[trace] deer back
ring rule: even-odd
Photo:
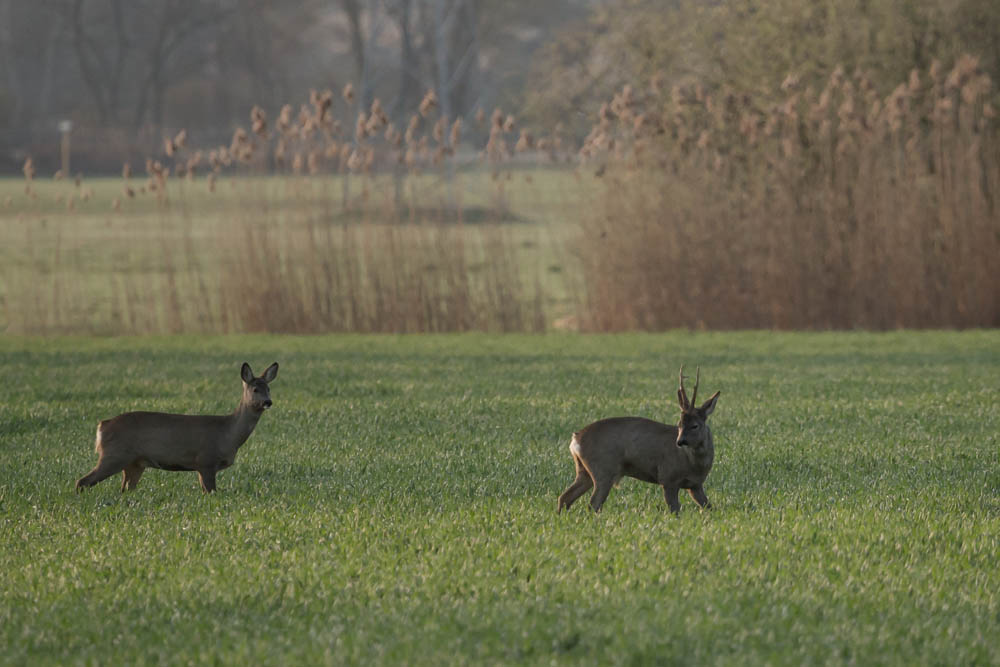
[[[146,459],[152,467],[194,469],[202,459],[231,457],[246,440],[253,428],[237,428],[241,425],[234,415],[218,416],[187,415],[149,412],[129,412],[101,422],[98,429],[99,447],[104,450],[124,450],[138,458]]]
[[[682,461],[676,442],[678,431],[677,427],[640,417],[617,417],[597,421],[574,434],[578,454],[591,468],[598,467],[618,475],[625,475],[656,483],[662,466],[677,467]]]

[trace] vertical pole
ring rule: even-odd
[[[58,125],[61,136],[61,170],[64,177],[69,179],[70,175],[70,160],[71,146],[70,139],[72,127],[72,122],[68,120],[61,120]]]

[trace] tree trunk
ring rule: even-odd
[[[365,61],[365,47],[361,24],[361,8],[359,0],[341,0],[341,4],[344,11],[347,16],[350,31],[351,51],[355,63],[356,75],[359,85],[364,73]]]
[[[82,77],[96,105],[99,119],[103,124],[109,120],[109,112],[99,72],[99,66],[91,61],[88,52],[87,36],[83,23],[83,0],[76,0],[73,7],[73,23],[74,45]]]
[[[12,99],[12,112],[11,125],[15,127],[22,126],[23,101],[24,95],[17,74],[15,52],[12,27],[13,23],[13,0],[6,0],[3,6],[4,10],[4,20],[0,20],[0,36],[3,40],[5,62],[3,67],[7,76],[7,83]]]
[[[437,95],[440,108],[440,115],[452,122],[452,107],[451,103],[452,81],[450,42],[451,32],[456,10],[456,6],[447,7],[447,0],[436,0],[434,8],[435,29],[434,50],[436,65]],[[444,172],[447,183],[448,208],[457,215],[457,199],[455,179],[454,158],[445,158]],[[446,128],[442,141],[447,141],[448,133]],[[453,0],[454,3],[462,0]]]
[[[416,108],[419,88],[419,80],[415,73],[417,65],[417,56],[413,44],[411,25],[412,7],[412,0],[401,0],[400,5],[399,28],[401,37],[400,52],[400,86],[397,100],[393,110],[393,116],[399,119],[401,126],[409,112]]]

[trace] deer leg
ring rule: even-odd
[[[564,509],[568,510],[573,503],[594,485],[589,475],[585,475],[578,477],[574,482],[559,498],[558,511]]]
[[[591,507],[595,513],[599,513],[612,487],[620,478],[620,476],[612,473],[603,473],[598,469],[599,474],[595,474],[595,470],[591,469],[583,459],[578,459],[579,463],[589,475],[594,485],[594,491],[590,499],[590,503]]]
[[[663,487],[665,499],[671,511],[676,515],[678,515],[680,510],[680,505],[678,496],[679,492],[679,488],[665,485]]]
[[[132,490],[136,488],[143,473],[145,468],[144,466],[138,463],[134,463],[125,467],[123,471],[123,477],[121,491]]]
[[[590,502],[591,507],[595,513],[599,513],[614,483],[613,479],[607,479],[595,484],[595,490],[591,497]]]
[[[87,474],[77,480],[75,489],[79,492],[86,488],[91,487],[111,476],[116,474],[124,469],[127,464],[124,462],[117,462],[111,459],[102,457],[94,468]]]
[[[703,509],[711,509],[711,505],[704,490],[702,485],[697,486],[688,490],[693,500]]]
[[[214,468],[205,468],[198,471],[199,479],[204,493],[210,493],[215,491],[216,487],[216,469]]]
[[[574,461],[576,465],[576,477],[573,483],[559,496],[557,514],[564,508],[568,510],[575,501],[589,489],[593,486],[593,482],[588,472],[576,456],[574,456]]]
[[[590,500],[591,507],[595,513],[599,513],[611,489],[617,480],[616,476],[596,476],[591,473],[595,488]]]

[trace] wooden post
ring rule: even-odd
[[[70,137],[72,129],[72,121],[68,120],[63,120],[58,123],[58,128],[61,134],[61,170],[64,177],[69,178],[70,174],[70,149],[71,151]]]

